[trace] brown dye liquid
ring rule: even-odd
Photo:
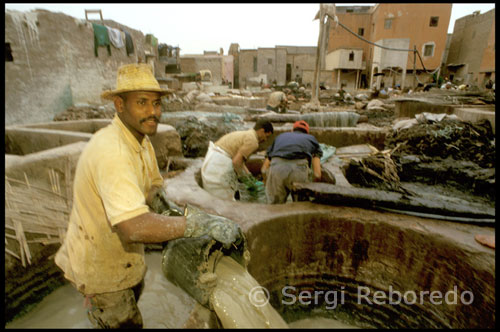
[[[211,298],[212,304],[224,328],[238,327],[263,328],[346,328],[353,327],[334,320],[319,317],[305,319],[287,324],[270,304],[259,307],[254,306],[249,299],[249,294],[252,289],[259,286],[256,280],[240,265],[231,258],[223,256],[218,264],[215,271],[218,277],[218,284]],[[145,278],[145,287],[138,303],[144,322],[144,328],[182,328],[196,305],[196,301],[178,287],[166,280],[161,269],[161,252],[147,252],[145,256],[148,269]],[[36,307],[26,314],[5,325],[5,329],[20,328],[93,328],[88,320],[83,305],[83,296],[75,290],[73,286],[67,284],[57,289],[42,300]]]

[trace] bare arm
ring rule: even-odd
[[[147,197],[146,198],[146,204],[149,206],[151,206],[151,204],[158,190],[162,190],[164,188],[161,186],[152,186],[149,192]]]
[[[320,158],[318,157],[313,157],[312,160],[313,179],[314,182],[319,182],[321,179],[321,165]]]
[[[238,176],[239,176],[250,173],[245,164],[245,158],[240,151],[238,151],[232,160],[233,166],[234,169]]]
[[[186,218],[183,216],[166,216],[148,212],[133,218],[123,221],[113,227],[124,242],[131,243],[137,242],[140,243],[156,243],[163,242],[183,237],[186,226]]]
[[[265,183],[267,179],[267,172],[270,166],[270,159],[266,157],[261,168],[261,173],[263,177],[263,182]]]

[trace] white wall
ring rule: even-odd
[[[363,62],[362,61],[363,50],[351,49],[338,49],[329,53],[326,57],[326,63],[325,68],[326,70],[343,69],[363,69],[362,66]],[[354,60],[349,62],[349,56],[352,51],[354,54]]]

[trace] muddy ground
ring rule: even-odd
[[[433,186],[439,185],[444,196],[449,196],[469,194],[469,200],[479,200],[494,205],[495,197],[495,138],[489,121],[483,120],[475,124],[458,120],[445,119],[437,122],[428,121],[414,125],[409,128],[391,131],[386,138],[385,145],[386,153],[369,156],[359,160],[352,160],[344,168],[344,172],[348,181],[355,186],[375,188],[383,190],[404,191],[401,187],[402,182],[418,183]]]
[[[389,99],[383,100],[383,106],[370,109],[367,107],[370,100],[352,100],[342,103],[323,91],[321,102],[339,111],[352,110],[365,117],[367,121],[361,124],[386,128],[390,132],[386,139],[384,151],[364,159],[348,163],[342,170],[351,185],[355,186],[397,191],[426,193],[430,197],[444,196],[494,207],[495,203],[495,139],[490,123],[485,121],[474,124],[458,121],[422,122],[407,129],[395,130],[391,129],[395,122],[394,103]],[[181,138],[184,158],[204,157],[210,140],[215,141],[226,133],[241,129],[243,124],[236,119],[221,118],[217,119],[192,116],[168,123],[175,127]],[[58,272],[56,266],[51,266],[49,270],[35,270],[26,276],[16,275],[8,280],[18,280],[15,286],[20,290],[5,301],[17,302],[19,307],[24,305],[23,301],[33,300],[28,296],[20,295],[25,287],[31,287],[34,281],[38,282],[33,292],[47,291],[59,286],[63,281],[62,275],[52,278]],[[75,105],[54,117],[54,121],[113,118],[115,111],[112,104],[94,105]],[[163,104],[163,113],[169,113],[194,110],[195,105],[177,100]],[[300,111],[308,100],[300,97],[291,103],[289,110]],[[171,166],[164,177],[171,177],[183,171],[181,167]],[[8,269],[10,261],[15,262],[14,258],[7,255],[6,270],[21,271],[21,269]],[[17,312],[6,312],[6,319],[10,320]],[[40,283],[39,279],[57,283],[47,285]],[[483,98],[482,102],[494,103],[494,99]],[[48,275],[41,279],[36,275]],[[48,269],[44,264],[40,269]],[[38,294],[41,298],[45,294]]]
[[[343,171],[345,176],[352,185],[362,187],[370,187],[387,190],[402,190],[401,183],[406,187],[420,187],[428,185],[432,186],[446,196],[458,195],[467,196],[469,200],[480,200],[494,206],[495,194],[495,138],[490,123],[485,120],[475,124],[447,118],[441,121],[428,121],[419,123],[407,129],[395,130],[391,128],[395,123],[394,103],[390,99],[381,99],[379,107],[369,108],[370,98],[343,100],[336,99],[333,91],[321,91],[320,99],[321,103],[339,111],[348,109],[353,110],[364,117],[369,125],[388,128],[389,132],[384,146],[389,151],[390,164],[379,155],[345,165]],[[181,137],[183,153],[186,158],[203,157],[206,153],[209,141],[215,141],[226,133],[243,128],[241,121],[229,121],[222,117],[218,119],[190,116],[183,119],[164,122],[175,127]],[[112,118],[114,113],[112,105],[100,106],[73,106],[56,116],[53,121],[101,118]],[[166,113],[186,111],[195,109],[195,103],[185,103],[180,97],[163,103],[162,111]],[[311,95],[297,94],[289,105],[289,109],[298,112]],[[494,97],[469,97],[471,103],[494,103]]]
[[[398,167],[398,173],[403,181],[447,185],[495,201],[495,138],[489,121],[483,120],[475,124],[456,120],[445,120],[444,121],[423,123],[400,131],[393,131],[386,139],[386,148],[395,150],[391,156]]]

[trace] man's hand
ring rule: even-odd
[[[248,191],[254,191],[258,190],[258,188],[256,184],[257,180],[252,174],[246,174],[239,177],[238,178],[239,181],[244,184]]]
[[[225,248],[230,248],[232,244],[238,245],[243,240],[243,235],[239,226],[234,222],[224,217],[208,214],[194,206],[188,205],[186,208],[186,229],[183,237],[198,237],[208,235],[217,241],[222,243]]]
[[[164,191],[163,187],[155,187],[150,192],[148,196],[147,203],[154,212],[160,214],[172,216],[184,216],[184,211],[174,203],[168,200]]]

